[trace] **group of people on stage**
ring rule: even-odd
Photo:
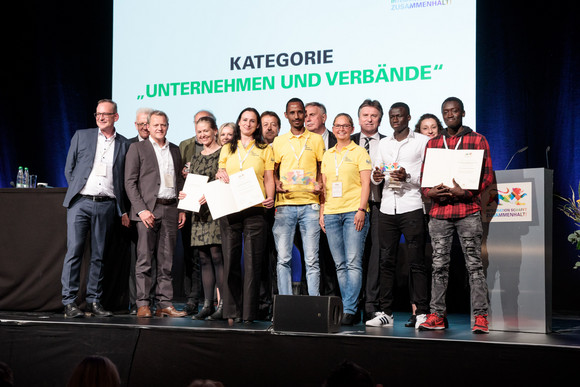
[[[306,103],[295,97],[287,102],[284,114],[290,125],[289,132],[279,135],[281,120],[273,110],[260,113],[251,106],[241,111],[236,121],[218,126],[212,112],[203,109],[194,116],[195,136],[175,146],[166,139],[170,119],[162,110],[138,109],[135,124],[139,136],[127,141],[113,126],[119,118],[115,101],[99,100],[95,116],[98,128],[77,131],[72,138],[64,171],[69,185],[63,206],[67,207],[68,239],[62,277],[65,318],[84,316],[75,302],[79,288],[80,265],[87,233],[91,238],[91,256],[86,294],[86,314],[112,316],[100,303],[104,241],[116,214],[124,226],[136,230],[133,271],[131,275],[132,299],[137,317],[152,317],[152,297],[156,303],[155,315],[241,322],[250,322],[270,316],[273,294],[293,295],[292,266],[293,248],[301,250],[308,295],[340,295],[343,302],[343,325],[359,323],[362,314],[367,326],[393,326],[393,305],[398,249],[401,235],[405,236],[413,317],[404,325],[427,330],[447,328],[445,298],[449,273],[451,242],[456,230],[461,243],[470,280],[474,333],[487,333],[487,288],[481,258],[482,232],[480,194],[493,180],[491,159],[486,138],[463,125],[464,107],[460,99],[451,96],[443,102],[441,111],[446,129],[434,114],[423,114],[412,131],[410,106],[401,102],[394,103],[387,112],[393,135],[386,137],[378,132],[384,113],[379,101],[367,99],[358,108],[359,133],[354,134],[355,124],[351,116],[342,112],[333,119],[331,131],[326,128],[326,108],[319,102]],[[245,170],[255,174],[264,196],[263,203],[214,220],[204,197],[200,198],[200,212],[187,213],[177,208],[178,200],[185,199],[184,180],[190,172],[227,183],[232,175]],[[479,190],[464,190],[456,182],[451,186],[420,187],[427,148],[462,149],[484,149],[484,159]],[[173,307],[172,262],[178,231],[184,240],[187,302],[183,311]],[[429,235],[433,247],[432,268],[424,252]]]

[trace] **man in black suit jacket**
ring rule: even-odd
[[[370,226],[368,236],[365,243],[365,252],[363,258],[363,284],[362,288],[364,304],[364,312],[365,320],[373,318],[375,313],[380,311],[379,304],[379,241],[378,218],[381,196],[382,186],[371,184],[371,192],[369,200],[370,214]],[[360,106],[358,110],[359,124],[361,128],[360,132],[352,135],[351,138],[354,142],[363,147],[369,152],[373,166],[378,155],[379,140],[386,137],[378,132],[383,114],[383,109],[379,101],[367,99]]]
[[[83,317],[83,313],[76,304],[77,293],[80,285],[80,265],[84,251],[87,234],[90,233],[92,242],[86,298],[87,306],[86,314],[100,316],[112,316],[111,312],[104,310],[100,303],[102,292],[103,268],[103,257],[106,238],[115,216],[121,216],[123,225],[128,226],[129,222],[125,207],[124,196],[124,162],[128,144],[126,138],[116,132],[114,124],[118,120],[117,105],[112,99],[99,100],[95,115],[97,128],[77,131],[72,138],[65,165],[65,176],[69,185],[62,205],[67,208],[67,250],[64,261],[61,278],[62,287],[62,301],[65,308],[65,318]]]

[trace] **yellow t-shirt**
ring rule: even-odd
[[[275,138],[272,146],[274,153],[275,163],[280,164],[279,169],[279,177],[283,184],[283,188],[287,189],[291,192],[283,194],[278,193],[276,199],[276,206],[285,205],[301,205],[319,203],[319,196],[309,191],[313,190],[317,172],[317,164],[321,162],[325,147],[323,138],[319,135],[305,130],[302,134],[296,136],[290,132],[286,133]]]
[[[350,144],[342,148],[340,152],[336,151],[336,146],[328,150],[323,156],[321,170],[326,179],[325,194],[326,192],[326,201],[324,205],[324,214],[338,214],[359,210],[362,188],[360,176],[360,171],[367,170],[372,170],[372,165],[370,157],[366,150],[352,141],[351,140]],[[340,197],[333,196],[333,183],[339,183],[335,188],[335,195],[341,193]],[[336,175],[336,165],[338,165],[338,178]]]
[[[270,146],[266,146],[262,149],[258,148],[253,139],[245,149],[239,139],[236,153],[231,153],[231,147],[229,143],[222,147],[217,167],[225,169],[229,176],[246,169],[253,167],[265,198],[266,194],[264,184],[264,173],[265,171],[274,169],[274,163],[273,152]],[[240,170],[240,159],[242,162],[242,167]]]

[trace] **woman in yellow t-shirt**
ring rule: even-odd
[[[274,164],[272,148],[262,141],[259,111],[253,108],[246,108],[240,114],[236,123],[232,141],[222,147],[216,177],[228,184],[230,175],[253,167],[265,198],[261,204],[220,218],[220,226],[224,261],[223,298],[223,317],[233,321],[251,322],[257,318],[259,301],[261,262],[266,253],[265,249],[267,232],[266,209],[273,207],[275,191],[273,174]],[[243,271],[241,266],[242,252],[244,261]]]
[[[329,245],[336,267],[338,280],[343,302],[343,325],[353,325],[356,305],[362,282],[362,260],[366,236],[369,228],[369,220],[367,214],[370,189],[370,175],[372,167],[370,157],[366,150],[352,141],[350,137],[354,129],[353,120],[348,114],[342,113],[337,115],[334,121],[332,130],[337,139],[337,144],[325,153],[322,160],[322,177],[325,190],[325,201],[320,210],[320,223],[322,230],[326,233]]]

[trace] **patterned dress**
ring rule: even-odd
[[[191,246],[201,246],[213,244],[221,244],[220,228],[219,221],[213,220],[207,204],[203,204],[200,209],[200,212],[192,214]],[[197,154],[192,156],[191,163],[190,172],[195,174],[208,176],[210,181],[214,181],[218,168],[218,164],[220,153],[220,148],[209,155]]]

